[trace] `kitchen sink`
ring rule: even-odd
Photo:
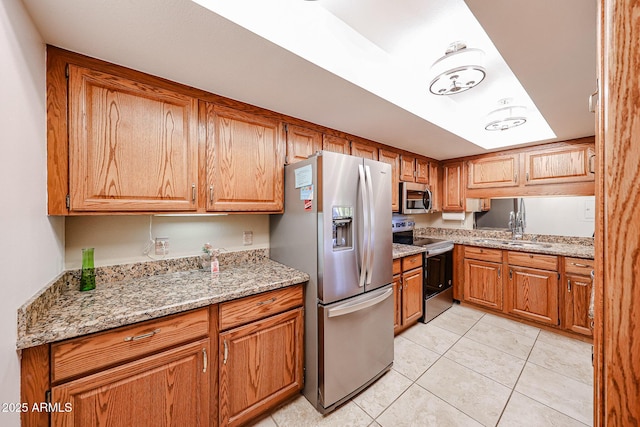
[[[484,243],[502,245],[518,248],[524,248],[535,249],[548,248],[552,247],[552,245],[544,243],[533,242],[529,241],[507,240],[488,239],[484,238],[480,238],[478,239],[474,239],[473,242],[482,244]]]

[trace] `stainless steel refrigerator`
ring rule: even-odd
[[[384,163],[331,152],[320,152],[308,159],[285,167],[285,214],[270,216],[270,257],[274,260],[306,272],[311,276],[305,291],[305,376],[304,395],[322,413],[329,412],[365,388],[388,370],[393,364],[393,334],[394,306],[392,281],[391,180],[391,166]]]

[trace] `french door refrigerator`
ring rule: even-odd
[[[270,216],[270,257],[274,260],[306,272],[311,276],[305,292],[305,382],[303,394],[323,414],[331,411],[362,390],[391,368],[393,361],[393,331],[394,307],[392,281],[391,176],[391,166],[385,163],[337,153],[322,151],[307,159],[285,167],[285,214]]]

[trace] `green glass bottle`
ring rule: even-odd
[[[94,248],[82,248],[82,269],[80,283],[80,291],[87,291],[95,289],[95,280],[94,257]]]

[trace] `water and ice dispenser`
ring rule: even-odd
[[[333,250],[336,251],[350,249],[353,247],[353,208],[349,206],[334,206],[332,209],[332,233]]]

